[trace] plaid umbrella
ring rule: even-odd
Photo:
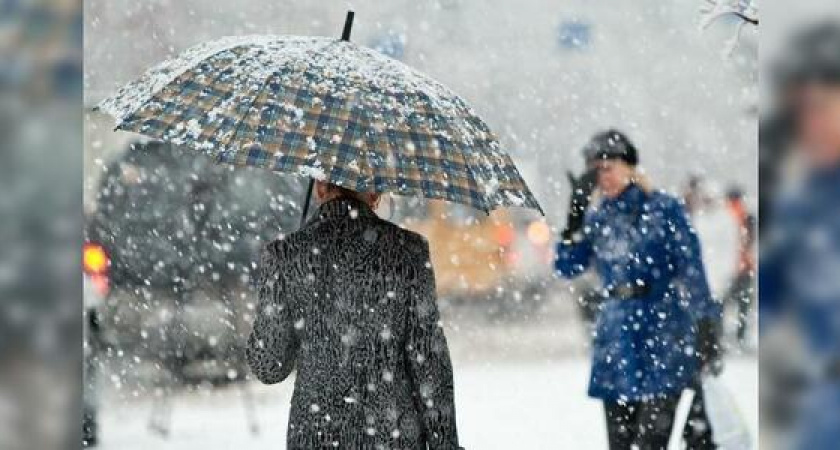
[[[310,176],[359,192],[392,192],[404,195],[418,195],[466,204],[487,212],[499,206],[522,206],[542,210],[511,160],[489,128],[462,99],[432,79],[395,60],[347,41],[353,13],[349,14],[343,39],[287,36],[252,36],[230,37],[193,47],[178,57],[157,66],[98,105],[101,110],[117,118],[117,129],[130,131],[208,152],[218,162]]]

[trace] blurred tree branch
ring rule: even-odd
[[[701,27],[705,28],[718,19],[727,16],[734,16],[740,19],[742,22],[757,26],[759,23],[758,12],[758,8],[753,0],[705,0],[707,5],[700,10],[704,17]]]
[[[702,19],[700,25],[701,30],[709,28],[711,24],[723,18],[733,16],[739,19],[738,25],[734,35],[724,47],[724,55],[728,56],[732,54],[738,45],[744,26],[748,24],[754,26],[758,26],[759,22],[758,13],[758,7],[755,0],[705,0],[706,5],[701,8]]]

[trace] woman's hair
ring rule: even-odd
[[[652,193],[655,189],[649,177],[641,170],[638,167],[632,166],[631,183],[637,186],[646,194]],[[598,204],[603,195],[600,190],[596,188],[594,191],[590,200],[590,204],[594,205]]]
[[[362,201],[364,200],[360,193],[344,187],[331,183],[325,183],[327,188],[327,192],[334,193],[339,197],[345,197]]]
[[[647,174],[640,170],[636,167],[634,167],[633,174],[631,178],[632,182],[645,192],[646,194],[650,194],[654,189],[653,185],[650,179]]]

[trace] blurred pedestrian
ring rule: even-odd
[[[686,212],[693,218],[699,212],[709,207],[712,202],[704,187],[704,179],[702,175],[696,174],[691,174],[688,179],[682,195]]]
[[[682,198],[684,202],[684,207],[695,233],[702,244],[702,253],[706,271],[706,278],[713,295],[724,300],[733,280],[733,274],[737,271],[736,258],[739,248],[739,228],[725,201],[718,201],[720,197],[726,197],[719,193],[714,181],[695,173],[688,176],[682,192]]]
[[[589,395],[604,401],[610,449],[664,449],[667,445],[680,395],[685,388],[693,388],[698,392],[683,434],[690,450],[714,448],[711,429],[705,411],[699,377],[703,370],[718,373],[721,367],[718,341],[721,307],[711,296],[706,279],[698,240],[680,203],[673,197],[652,189],[646,178],[637,170],[638,152],[629,139],[619,131],[609,130],[595,135],[585,150],[590,167],[595,167],[574,182],[568,221],[557,250],[556,269],[561,276],[572,278],[593,266],[602,280],[605,300],[597,318]],[[585,182],[595,177],[597,190]]]
[[[377,217],[374,211],[380,201],[380,194],[362,194],[321,181],[314,186],[320,206],[315,215],[302,229],[266,246],[261,259],[260,300],[247,348],[247,360],[255,376],[265,384],[278,383],[297,369],[287,436],[287,449],[340,448],[459,449],[456,428],[452,367],[447,344],[439,319],[434,280],[426,239]]]
[[[812,365],[802,407],[798,411],[798,437],[793,448],[814,450],[835,449],[840,441],[840,303],[840,163],[840,24],[826,22],[807,28],[793,39],[775,69],[776,92],[779,98],[780,116],[789,120],[792,140],[788,146],[795,151],[790,156],[800,169],[799,177],[789,181],[772,208],[773,214],[764,226],[759,273],[760,324],[763,330],[773,324],[777,316],[785,313],[793,316],[800,332],[807,342]],[[791,392],[785,391],[780,394],[788,397]]]
[[[755,216],[749,210],[744,201],[743,191],[738,186],[731,186],[727,192],[727,206],[737,225],[739,230],[738,254],[736,270],[726,294],[725,303],[735,306],[737,311],[737,328],[736,335],[739,343],[743,348],[746,343],[747,324],[754,300],[755,294],[754,282],[756,265],[755,256],[755,246],[757,235]]]

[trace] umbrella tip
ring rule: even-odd
[[[347,14],[341,39],[345,41],[349,41],[350,39],[351,32],[354,16],[355,15],[354,11],[348,11]]]

